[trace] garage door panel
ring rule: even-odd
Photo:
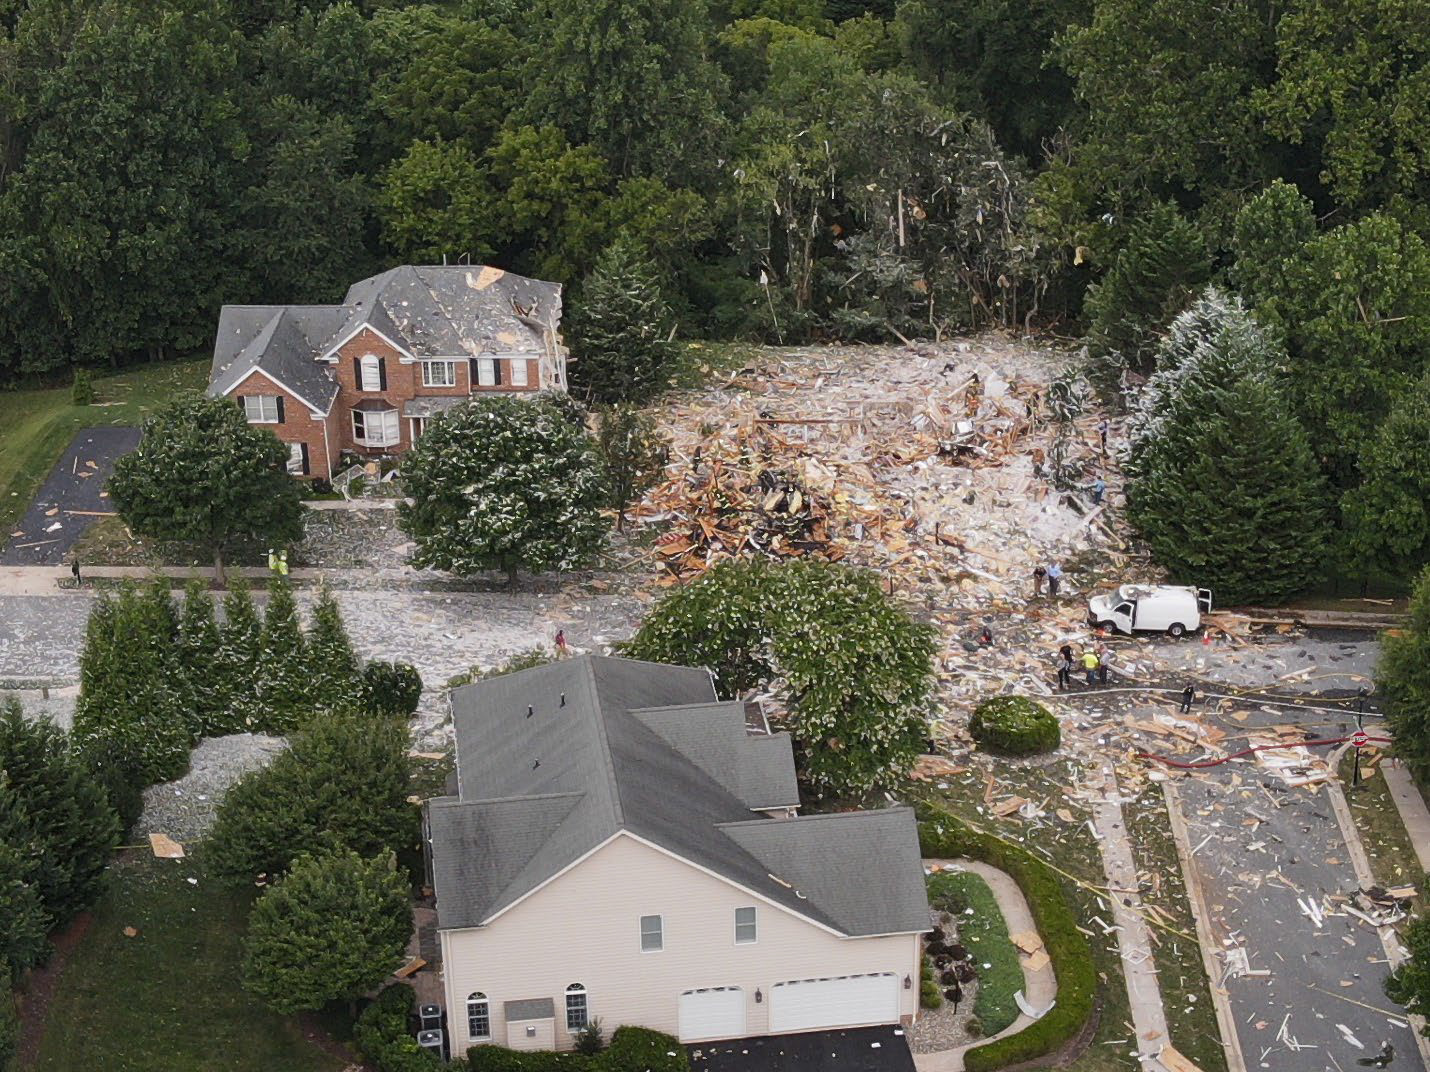
[[[776,1033],[860,1025],[894,1023],[899,1021],[899,994],[897,978],[892,972],[803,980],[794,980],[776,984],[770,990],[770,1033]]]
[[[679,1006],[679,1036],[681,1041],[693,1041],[721,1038],[737,1038],[746,1035],[746,1001],[744,991],[738,987],[714,987],[687,991],[681,994]]]

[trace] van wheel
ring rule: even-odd
[[[1181,623],[1172,623],[1167,630],[1168,634],[1174,638],[1181,638],[1186,632],[1185,626]]]
[[[1097,628],[1109,633],[1116,633],[1116,626],[1114,621],[1110,620],[1104,620],[1097,623]]]

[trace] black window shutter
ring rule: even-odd
[[[493,358],[492,362],[494,373],[494,382],[497,386],[502,384],[502,365],[499,359]]]
[[[474,392],[479,380],[479,376],[478,359],[472,357],[469,361],[469,394]]]
[[[355,357],[353,360],[355,379],[355,389],[359,391],[363,391],[363,384],[362,365],[361,358]]]
[[[284,400],[282,396],[276,396],[276,409],[277,423],[281,424],[285,421]]]
[[[385,358],[379,357],[378,360],[379,382],[379,389],[385,391],[387,388],[387,379],[385,369]]]
[[[306,442],[300,444],[301,450],[301,473],[306,476],[310,474],[309,452],[309,448]]]

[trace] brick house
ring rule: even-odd
[[[290,450],[289,472],[301,477],[331,478],[344,452],[363,458],[398,455],[409,448],[431,418],[479,393],[523,393],[566,388],[566,352],[560,340],[561,286],[482,266],[402,266],[353,284],[340,306],[223,306],[219,321],[207,394],[235,399],[252,423],[268,427]]]

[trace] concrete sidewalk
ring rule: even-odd
[[[1380,764],[1380,770],[1385,779],[1403,824],[1412,843],[1422,870],[1430,872],[1430,810],[1408,771],[1400,761],[1388,759]]]

